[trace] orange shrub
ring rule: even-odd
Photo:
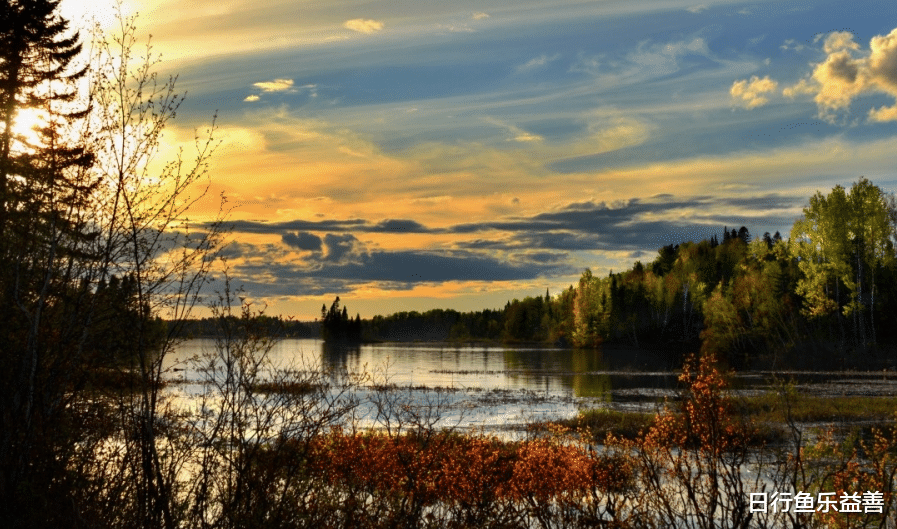
[[[617,456],[600,455],[573,442],[567,443],[552,439],[539,439],[514,443],[485,438],[440,434],[426,441],[411,435],[392,437],[370,433],[345,434],[338,429],[320,439],[313,450],[311,465],[314,473],[330,486],[373,494],[412,497],[426,506],[438,503],[466,505],[499,501],[524,501],[550,502],[565,498],[583,499],[601,492],[625,490],[631,483],[631,466]]]
[[[734,412],[731,399],[726,393],[727,383],[710,356],[706,355],[699,359],[696,372],[693,357],[686,360],[679,381],[689,385],[678,412],[670,408],[658,415],[645,440],[649,446],[691,448],[717,456],[735,450],[744,450],[749,433],[740,418]]]

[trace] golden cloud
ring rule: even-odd
[[[869,120],[873,122],[882,122],[897,121],[897,105],[889,107],[883,107],[875,109],[871,109],[868,114]]]
[[[645,143],[657,127],[654,124],[628,116],[618,115],[614,116],[613,113],[600,112],[595,114],[595,121],[588,126],[590,135],[586,142],[580,145],[582,152],[595,153],[604,153]]]
[[[859,46],[853,39],[853,34],[846,32],[833,32],[827,36],[823,48],[826,53],[832,53],[843,50],[859,50]]]
[[[253,86],[260,89],[264,92],[276,92],[285,91],[291,89],[294,83],[294,81],[290,79],[275,79],[271,81],[253,83]]]
[[[361,33],[370,34],[378,32],[382,30],[384,26],[384,22],[375,20],[358,18],[346,21],[344,24],[345,28]]]
[[[764,95],[775,91],[778,85],[777,81],[771,80],[768,76],[761,78],[753,76],[748,80],[735,81],[730,90],[730,94],[734,102],[740,106],[749,109],[757,108],[768,103],[769,99]]]
[[[832,120],[838,112],[848,109],[853,100],[859,96],[875,93],[884,93],[897,99],[897,28],[887,35],[873,37],[870,41],[869,52],[864,54],[849,32],[833,32],[826,37],[823,48],[827,55],[823,61],[815,65],[810,76],[783,90],[783,96],[794,97],[801,94],[813,95],[821,118]],[[871,122],[897,121],[897,104],[891,106],[869,109],[868,118]]]
[[[543,141],[543,137],[539,135],[534,134],[522,131],[514,137],[513,140],[519,142],[539,142]]]

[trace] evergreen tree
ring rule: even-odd
[[[91,500],[76,497],[94,477],[72,458],[87,457],[103,436],[114,436],[133,458],[116,473],[131,486],[126,496],[134,524],[148,527],[173,526],[172,507],[176,502],[159,451],[159,394],[164,353],[173,343],[158,344],[159,326],[151,314],[164,304],[176,320],[186,318],[203,283],[221,230],[219,217],[203,234],[187,237],[178,256],[164,261],[156,259],[169,249],[173,230],[187,231],[186,211],[198,198],[186,194],[205,173],[211,143],[198,142],[196,158],[165,164],[148,186],[148,163],[158,151],[160,136],[180,101],[172,82],[156,82],[151,56],[135,69],[131,49],[135,29],[132,20],[122,20],[122,36],[98,40],[92,61],[80,66],[81,39],[58,13],[59,0],[3,0],[0,4],[0,303],[6,309],[0,321],[0,519],[9,527],[53,527],[90,524],[82,514],[94,507]],[[113,407],[107,399],[87,398],[83,390],[100,369],[120,371],[131,378]],[[93,101],[92,109],[78,99],[88,63],[92,72],[85,101]],[[23,134],[22,124],[39,112],[42,122],[32,133]],[[119,432],[97,432],[98,425]],[[114,271],[120,278],[112,289]]]
[[[57,180],[60,172],[69,167],[90,165],[91,155],[83,146],[67,146],[60,129],[66,124],[84,117],[86,109],[71,109],[69,103],[75,98],[78,82],[86,72],[85,67],[75,68],[74,60],[82,48],[77,32],[69,33],[67,23],[57,11],[59,1],[41,0],[7,0],[0,10],[0,128],[0,235],[7,235],[8,224],[16,213],[27,213],[19,205],[40,190],[53,192],[52,187],[66,184]],[[24,109],[42,112],[48,124],[38,130],[42,145],[32,145],[16,128],[16,119]]]
[[[322,337],[325,341],[338,342],[357,342],[361,341],[361,322],[359,314],[353,321],[348,315],[347,307],[340,307],[340,298],[337,296],[329,309],[326,309],[326,305],[322,307],[322,321],[321,327]]]
[[[13,525],[53,525],[73,518],[60,510],[71,502],[56,503],[50,511],[35,504],[38,490],[42,501],[49,501],[51,490],[64,487],[68,458],[79,437],[74,399],[92,361],[86,341],[97,296],[90,296],[91,276],[85,273],[96,259],[93,251],[90,204],[95,184],[87,170],[95,159],[78,132],[87,110],[75,102],[79,82],[86,70],[75,63],[81,48],[78,32],[69,31],[67,22],[58,14],[58,0],[6,0],[0,4],[0,303],[6,310],[0,324],[0,518]],[[19,123],[27,113],[42,115],[43,123],[26,136]],[[74,424],[68,431],[59,427],[64,423]]]

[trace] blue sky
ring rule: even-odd
[[[166,0],[125,4],[163,57],[162,71],[179,73],[179,86],[189,94],[169,137],[173,144],[188,138],[217,111],[222,144],[214,158],[211,196],[226,193],[232,201],[233,244],[226,250],[233,273],[251,298],[268,304],[270,313],[310,318],[336,295],[361,316],[438,307],[471,310],[503,306],[507,299],[557,291],[575,282],[585,266],[601,275],[654,259],[658,246],[720,234],[723,227],[747,226],[755,236],[780,230],[785,236],[811,194],[866,177],[889,193],[895,190],[897,151],[897,11],[890,2],[780,1],[765,2],[499,1],[424,2],[346,1],[322,2],[272,1],[177,2]],[[84,13],[88,4],[62,0],[67,13]]]

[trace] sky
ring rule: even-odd
[[[234,283],[269,314],[311,320],[338,295],[352,315],[370,316],[411,310],[500,308],[510,299],[558,292],[576,282],[586,267],[599,276],[653,260],[660,246],[721,235],[723,228],[746,226],[753,236],[780,231],[785,237],[812,195],[866,177],[887,192],[897,191],[897,12],[890,1],[663,1],[481,0],[437,1],[150,0],[122,4],[162,58],[160,73],[178,75],[177,86],[187,97],[165,137],[173,146],[187,141],[217,114],[219,146],[212,160],[209,199],[198,203],[194,219],[201,225],[223,192],[231,207],[226,257]],[[62,14],[76,21],[92,12],[110,32],[117,24],[102,3],[62,0]]]

